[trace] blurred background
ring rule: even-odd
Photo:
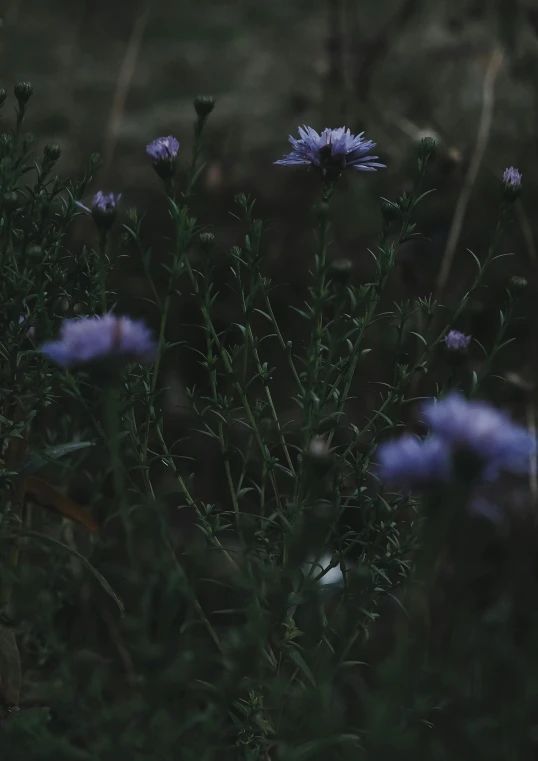
[[[146,0],[131,2],[96,0],[6,0],[0,30],[0,58],[4,86],[21,79],[31,79],[36,91],[28,124],[40,144],[53,140],[62,144],[64,172],[79,172],[90,151],[101,152],[106,163],[97,184],[126,192],[127,203],[151,206],[151,197],[163,193],[144,152],[145,144],[161,134],[176,134],[188,156],[192,130],[192,98],[198,94],[213,94],[218,102],[206,138],[207,168],[203,192],[212,199],[210,217],[203,223],[226,224],[231,196],[239,190],[252,192],[259,200],[259,213],[272,220],[270,253],[278,261],[286,248],[295,253],[285,261],[289,277],[295,261],[301,270],[304,220],[318,187],[307,172],[273,167],[272,162],[287,150],[286,137],[304,123],[320,129],[345,123],[355,132],[365,130],[389,169],[374,176],[354,176],[342,185],[337,214],[335,254],[342,251],[360,265],[360,245],[369,244],[379,229],[379,195],[392,197],[406,188],[413,174],[416,141],[428,133],[438,138],[441,148],[431,184],[438,192],[427,204],[427,230],[438,255],[451,222],[454,206],[475,151],[484,105],[484,81],[496,50],[502,50],[489,91],[490,119],[481,136],[484,150],[459,249],[482,240],[495,223],[499,178],[507,165],[516,164],[524,174],[525,195],[516,231],[523,267],[536,260],[532,209],[536,183],[531,170],[537,150],[538,3],[534,0],[275,0],[271,3]],[[438,263],[435,254],[420,266],[419,280],[429,277]]]
[[[528,168],[535,162],[537,125],[538,4],[533,0],[275,0],[271,3],[146,0],[131,2],[96,0],[6,0],[0,30],[0,50],[3,85],[8,86],[21,79],[31,79],[36,92],[28,125],[41,143],[54,140],[62,144],[64,172],[78,171],[90,151],[102,152],[106,165],[99,182],[136,194],[160,192],[143,146],[158,135],[174,133],[188,154],[192,128],[192,98],[198,94],[213,94],[218,102],[205,143],[209,166],[205,176],[205,192],[227,200],[237,189],[254,191],[266,211],[278,216],[278,225],[286,227],[286,210],[294,222],[308,204],[315,185],[305,172],[272,167],[272,162],[287,150],[286,136],[304,122],[319,129],[344,123],[355,132],[365,129],[389,169],[373,177],[354,177],[345,189],[341,239],[375,234],[379,228],[378,195],[399,193],[408,181],[416,141],[427,133],[436,136],[444,148],[436,169],[437,199],[428,206],[446,209],[447,218],[437,220],[440,232],[454,209],[446,197],[456,196],[475,148],[484,98],[484,77],[496,48],[505,50],[492,90],[492,117],[475,195],[484,204],[498,199],[496,180],[508,164],[518,165],[525,178],[526,210],[532,209],[534,178]],[[471,228],[493,220],[477,216],[482,210],[474,204],[468,216]],[[535,256],[530,234],[527,230],[527,256]]]

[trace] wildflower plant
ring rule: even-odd
[[[442,354],[470,351],[470,336],[456,330],[501,250],[503,229],[509,222],[517,171],[507,170],[497,223],[488,249],[474,259],[477,274],[453,309],[431,296],[387,306],[384,296],[402,244],[419,236],[414,215],[432,190],[424,190],[436,144],[426,138],[420,145],[413,188],[395,199],[380,199],[380,235],[368,253],[374,264],[372,280],[356,284],[351,261],[331,258],[332,210],[342,173],[366,184],[375,170],[385,168],[372,153],[374,143],[348,130],[302,128],[277,172],[295,164],[312,167],[316,193],[309,288],[304,302],[289,305],[304,327],[305,343],[296,342],[276,316],[275,290],[264,249],[266,223],[257,217],[255,199],[241,193],[234,198],[237,244],[224,252],[208,218],[196,219],[191,206],[203,168],[203,139],[215,102],[206,96],[195,99],[193,155],[185,157],[173,135],[147,144],[148,170],[158,173],[172,228],[165,261],[158,263],[143,235],[139,211],[122,212],[119,193],[97,191],[89,208],[82,205],[100,161],[94,156],[80,182],[51,175],[61,152],[49,145],[40,163],[31,159],[31,141],[23,130],[32,87],[23,82],[14,89],[18,105],[16,125],[0,139],[1,389],[2,503],[0,517],[0,712],[12,759],[39,757],[36,747],[56,758],[330,759],[394,757],[434,742],[424,732],[440,700],[452,698],[450,682],[436,670],[445,655],[459,667],[457,652],[427,655],[417,600],[400,603],[409,615],[392,651],[380,658],[370,652],[385,602],[421,582],[426,604],[432,605],[438,558],[485,508],[479,486],[499,482],[504,473],[526,474],[536,446],[533,434],[478,398],[504,346],[518,294],[512,284],[493,346],[485,348],[481,372],[460,366],[458,393],[437,369]],[[128,242],[143,271],[149,294],[143,319],[118,312],[118,239]],[[376,338],[380,326],[391,338],[374,405],[364,420],[354,419],[351,406],[373,353],[385,351]],[[185,393],[186,416],[179,430],[169,415],[166,369],[182,373],[185,356],[192,356],[197,370]],[[68,237],[82,207],[94,217],[91,244],[78,250]],[[178,303],[194,304],[193,324],[175,329]],[[279,388],[286,377],[292,385],[293,412],[284,416]],[[222,320],[220,306],[231,297],[234,319]],[[421,688],[413,692],[412,668],[421,675]],[[226,294],[216,274],[226,269]],[[379,674],[371,687],[367,668]]]

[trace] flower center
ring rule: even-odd
[[[332,145],[329,137],[329,142],[325,145],[320,148],[319,150],[320,164],[326,166],[333,163],[332,158]]]

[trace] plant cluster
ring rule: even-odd
[[[511,553],[517,531],[499,496],[507,478],[522,479],[536,467],[535,435],[478,397],[506,343],[524,280],[511,281],[493,345],[485,348],[464,331],[467,309],[502,251],[503,232],[521,189],[521,174],[511,166],[500,182],[499,216],[486,251],[474,257],[476,276],[454,309],[442,304],[442,293],[387,306],[384,296],[401,244],[418,236],[414,213],[432,191],[423,189],[436,145],[429,137],[420,143],[414,188],[395,199],[380,199],[380,236],[369,252],[375,266],[372,281],[355,284],[350,262],[331,258],[331,211],[342,174],[382,170],[369,140],[346,129],[300,129],[292,152],[275,164],[306,166],[319,187],[308,298],[294,312],[307,327],[305,345],[293,345],[275,316],[273,287],[264,254],[264,222],[256,216],[254,199],[240,193],[234,200],[239,244],[224,252],[208,221],[193,217],[192,201],[202,170],[203,137],[215,104],[211,97],[195,98],[194,151],[185,163],[176,137],[156,138],[146,149],[162,187],[175,234],[167,242],[164,289],[137,210],[123,208],[122,194],[101,190],[84,203],[100,157],[92,156],[82,181],[66,180],[54,173],[61,148],[49,144],[37,160],[24,124],[32,87],[23,81],[14,88],[17,110],[15,129],[0,136],[0,376],[1,511],[0,516],[0,737],[7,759],[109,760],[244,759],[249,761],[421,757],[433,759],[531,757],[538,741],[533,716],[538,686],[538,664],[532,646],[535,613],[532,600],[519,594],[522,578],[533,589],[533,571],[507,562],[491,570],[488,559]],[[390,344],[390,380],[379,384],[378,402],[366,420],[353,420],[348,410],[359,378],[377,350],[371,328],[382,323]],[[163,362],[178,362],[182,351],[194,352],[202,380],[186,389],[191,421],[179,437],[167,417]],[[122,262],[136,256],[152,295],[142,320],[119,310]],[[200,343],[184,347],[168,339],[176,302],[192,301]],[[234,319],[222,325],[215,273],[225,270],[235,306]],[[77,251],[68,238],[76,217],[91,214],[95,242]],[[193,454],[193,441],[202,437],[215,456],[215,473],[203,473]],[[285,377],[293,384],[293,418],[284,419],[274,393]],[[223,484],[219,501],[211,505],[200,496],[202,480],[213,477]],[[471,351],[484,355],[479,371],[470,371],[466,359]],[[499,673],[510,669],[509,694],[500,698]]]

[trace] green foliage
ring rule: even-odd
[[[19,106],[15,130],[3,136],[0,166],[1,344],[0,440],[2,449],[0,707],[9,718],[0,723],[0,738],[12,761],[46,758],[63,760],[160,759],[292,761],[423,756],[431,759],[530,757],[535,741],[533,722],[538,672],[532,646],[536,614],[519,590],[524,572],[511,563],[518,532],[498,537],[490,524],[472,522],[461,509],[455,526],[448,521],[450,503],[465,507],[467,496],[456,483],[431,504],[381,488],[374,465],[376,445],[409,423],[408,410],[417,399],[456,386],[471,394],[481,390],[507,342],[517,297],[512,286],[481,372],[449,365],[442,341],[449,330],[463,321],[489,270],[500,257],[511,208],[503,201],[490,245],[473,258],[478,270],[454,309],[433,295],[391,303],[385,298],[401,245],[420,236],[415,214],[432,191],[424,191],[434,147],[428,139],[419,145],[414,186],[395,200],[382,199],[379,237],[370,249],[373,277],[358,285],[348,265],[330,258],[336,179],[312,175],[319,184],[310,284],[303,303],[288,304],[304,328],[305,342],[290,338],[276,315],[274,287],[264,250],[266,224],[256,216],[255,199],[240,193],[234,200],[238,244],[225,251],[192,210],[207,120],[214,102],[197,98],[193,152],[182,181],[168,178],[162,187],[173,229],[162,268],[142,236],[140,214],[131,209],[120,227],[96,235],[96,245],[76,251],[68,235],[98,160],[92,157],[87,175],[78,183],[50,176],[59,151],[47,149],[42,161],[34,161],[23,125],[30,92],[26,82],[16,93]],[[36,348],[56,334],[63,318],[117,310],[119,253],[129,248],[138,257],[148,288],[147,319],[155,325],[160,357],[149,367],[130,364],[113,383],[96,383],[90,369],[58,370]],[[60,492],[69,495],[101,525],[99,537],[66,519],[58,499],[45,514],[27,486],[36,471]],[[179,369],[184,351],[193,352],[200,372],[185,392],[189,420],[174,426],[164,370]],[[374,359],[387,363],[367,419],[353,417],[353,399]],[[175,343],[169,337],[179,303],[195,305],[194,340]],[[284,379],[292,386],[292,413],[284,417],[278,390]],[[202,470],[196,455],[200,440],[213,456],[213,471]],[[487,565],[492,546],[507,562],[501,573]],[[223,319],[222,271],[234,309]],[[207,479],[218,481],[218,502],[205,499]],[[17,644],[23,666],[21,697],[18,671]],[[518,545],[527,563],[530,548]]]

